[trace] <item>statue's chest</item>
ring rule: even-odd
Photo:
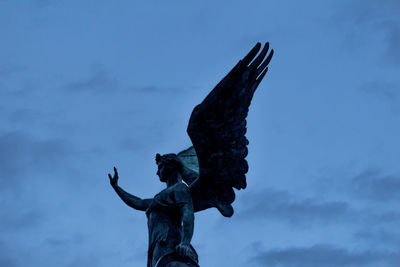
[[[168,217],[173,216],[171,217],[176,217],[180,210],[179,207],[176,202],[173,189],[171,188],[167,188],[160,192],[160,193],[155,195],[146,213],[148,215],[154,211],[160,211],[160,213],[165,215],[159,215],[161,216]]]
[[[149,231],[150,243],[151,243],[157,240],[162,241],[167,241],[167,239],[175,239],[175,237],[180,237],[181,220],[181,216],[178,209],[174,207],[168,207],[170,208],[163,207],[157,204],[151,211],[148,215],[148,227]]]
[[[173,205],[174,205],[175,201],[174,192],[173,188],[168,188],[166,189],[165,189],[159,193],[155,195],[153,199],[157,201],[159,201],[166,204]]]

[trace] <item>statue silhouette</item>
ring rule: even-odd
[[[236,197],[233,188],[240,190],[246,188],[246,174],[248,170],[248,165],[245,159],[248,153],[248,141],[245,136],[246,130],[246,118],[251,101],[255,91],[267,72],[269,63],[273,55],[273,50],[266,56],[270,46],[267,42],[257,57],[262,44],[258,43],[251,50],[217,85],[201,103],[195,107],[190,118],[187,130],[193,146],[177,154],[156,155],[156,161],[158,168],[157,174],[161,182],[165,182],[167,187],[151,199],[142,199],[125,192],[118,184],[119,175],[114,166],[114,175],[109,174],[110,183],[120,198],[129,206],[138,210],[145,211],[148,219],[149,241],[147,267],[198,266],[198,255],[190,243],[193,235],[194,225],[194,213],[203,210],[214,207],[218,209],[223,216],[230,218],[233,214],[233,209],[231,205]]]

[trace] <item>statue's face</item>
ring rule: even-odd
[[[165,173],[166,173],[167,166],[166,168],[165,163],[161,162],[159,164],[158,162],[158,167],[157,174],[159,177],[161,182],[167,182]]]

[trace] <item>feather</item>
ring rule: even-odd
[[[245,136],[246,130],[246,119],[250,104],[255,91],[268,70],[268,66],[273,54],[273,49],[268,55],[269,43],[265,44],[258,56],[257,55],[262,45],[258,42],[250,51],[216,86],[201,103],[195,107],[190,117],[187,132],[192,142],[193,146],[177,154],[184,166],[184,181],[189,184],[195,211],[200,211],[215,206],[224,216],[229,217],[233,215],[233,209],[231,205],[236,197],[233,188],[240,189],[246,188],[246,174],[248,170],[248,164],[246,160],[248,140]]]

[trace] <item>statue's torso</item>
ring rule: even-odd
[[[163,190],[158,194],[154,196],[153,200],[146,212],[148,219],[149,240],[148,261],[148,266],[155,266],[157,260],[166,255],[170,255],[175,252],[175,248],[181,241],[182,216],[180,210],[181,206],[185,204],[183,200],[177,200],[174,193],[178,190],[188,190],[186,185],[182,183],[178,183]],[[197,261],[197,253],[193,250],[195,260]]]

